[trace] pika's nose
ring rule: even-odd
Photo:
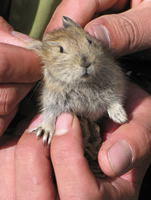
[[[82,56],[81,59],[81,67],[86,68],[90,67],[91,63],[86,56]]]

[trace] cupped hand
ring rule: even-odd
[[[87,162],[84,156],[81,133],[79,123],[76,117],[72,117],[68,114],[64,114],[58,118],[56,125],[56,133],[52,140],[51,149],[51,156],[52,162],[56,176],[58,191],[61,199],[91,199],[106,200],[110,199],[121,200],[133,200],[138,198],[139,191],[144,174],[150,162],[151,152],[150,154],[151,142],[151,115],[148,108],[151,106],[151,97],[145,92],[133,84],[129,83],[129,87],[130,89],[126,103],[126,108],[129,118],[129,123],[118,126],[113,123],[107,123],[105,132],[104,132],[106,139],[100,149],[98,157],[99,163],[105,174],[109,176],[107,179],[101,180],[96,180],[90,170]]]
[[[42,145],[42,139],[37,140],[35,134],[31,134],[27,129],[25,132],[18,142],[15,148],[15,156],[13,162],[15,161],[16,198],[20,200],[25,199],[43,199],[47,200],[54,199],[87,199],[106,200],[110,199],[114,200],[137,200],[142,180],[150,162],[151,134],[151,116],[149,109],[151,105],[151,97],[139,87],[129,82],[129,87],[128,98],[126,102],[126,110],[129,116],[129,121],[127,124],[117,125],[107,120],[103,120],[102,125],[104,131],[103,133],[105,140],[99,152],[98,157],[99,163],[103,171],[108,177],[105,179],[96,179],[92,173],[84,156],[83,143],[80,126],[77,117],[68,113],[64,113],[59,116],[56,123],[56,128],[54,137],[53,137],[50,149]],[[40,124],[43,120],[42,116],[37,116],[30,125],[28,129],[31,130]],[[57,187],[55,186],[52,174],[51,164],[52,162],[56,178]],[[51,155],[51,163],[50,161],[49,153]],[[6,177],[8,174],[4,173]]]
[[[24,98],[34,85],[36,81],[41,78],[40,66],[38,57],[34,53],[23,48],[26,46],[26,42],[28,42],[32,39],[23,34],[14,31],[12,27],[2,18],[0,16],[0,135],[2,135],[17,112],[20,101]]]
[[[63,15],[68,16],[77,22],[84,27],[87,31],[98,39],[102,40],[105,45],[113,49],[118,56],[129,54],[133,52],[139,51],[144,49],[151,48],[151,39],[150,34],[151,30],[150,17],[151,1],[149,0],[140,1],[136,0],[132,0],[130,6],[129,1],[125,0],[118,0],[110,1],[112,0],[101,1],[97,0],[73,1],[63,0],[56,10],[47,28],[46,32],[50,31],[62,25],[61,19]],[[91,20],[95,13],[102,13],[102,16],[99,17],[93,20]],[[146,59],[150,58],[150,51],[149,56],[145,55]],[[105,11],[110,14],[103,15]],[[128,5],[130,9],[126,10]],[[112,14],[117,12],[119,14]]]

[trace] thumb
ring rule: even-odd
[[[92,35],[101,40],[105,43],[105,45],[113,49],[118,56],[124,55],[127,54],[141,50],[146,49],[151,47],[151,39],[150,35],[151,31],[150,19],[151,1],[144,1],[140,4],[135,9],[131,9],[125,12],[119,14],[105,15],[95,19],[86,25],[85,29]]]
[[[151,144],[150,146],[151,138],[149,130],[144,130],[148,128],[142,127],[136,123],[134,123],[130,125],[132,126],[126,125],[121,126],[116,132],[115,130],[114,134],[106,141],[105,141],[100,150],[98,156],[99,163],[102,170],[105,174],[112,177],[117,176],[124,174],[130,170],[139,166],[146,160],[150,158],[150,152]]]
[[[151,98],[144,92],[139,92],[137,87],[134,87],[136,93],[134,99],[135,104],[135,108],[127,108],[130,118],[129,122],[120,126],[115,130],[111,130],[109,127],[106,131],[108,137],[104,143],[103,143],[101,148],[99,152],[98,158],[100,166],[104,173],[109,176],[118,176],[123,174],[132,169],[142,165],[145,160],[150,160],[151,152],[150,153],[151,145],[151,115],[148,109],[151,105]],[[128,103],[130,106],[130,99]],[[133,109],[131,113],[130,109]]]

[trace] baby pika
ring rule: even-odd
[[[44,117],[44,121],[35,130],[38,137],[43,135],[43,142],[50,144],[53,134],[54,134],[56,118],[63,112],[74,112],[77,116],[82,117],[90,121],[95,122],[106,113],[115,122],[120,124],[127,122],[127,116],[123,106],[123,102],[125,94],[125,79],[123,73],[118,65],[117,65],[112,56],[103,46],[100,41],[96,39],[83,30],[83,28],[75,22],[69,18],[64,16],[63,19],[63,25],[64,27],[47,34],[42,41],[33,41],[29,48],[35,51],[41,58],[43,65],[43,71],[42,88],[40,97],[41,111]]]

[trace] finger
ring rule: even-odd
[[[151,30],[150,21],[150,17],[151,1],[144,1],[138,6],[134,9],[131,9],[125,12],[119,14],[109,15],[105,15],[93,20],[88,24],[87,24],[85,28],[88,32],[104,42],[106,46],[110,47],[111,48],[115,51],[118,56],[124,55],[130,53],[141,50],[146,49],[151,47],[151,39],[150,34]]]
[[[1,161],[0,170],[0,177],[1,175],[0,182],[0,199],[7,200],[5,199],[11,200],[15,200],[15,179],[14,158],[15,146],[18,140],[19,139],[15,137],[10,139],[11,138],[7,138],[3,136],[1,137],[0,138],[0,163]]]
[[[105,174],[109,176],[115,176],[123,174],[131,169],[141,165],[150,156],[151,140],[151,114],[148,109],[151,105],[151,97],[145,92],[136,86],[132,84],[128,86],[132,89],[132,91],[127,102],[128,106],[127,109],[129,113],[130,118],[128,123],[121,126],[114,131],[110,133],[110,137],[104,142],[99,152],[99,163],[101,167]]]
[[[18,47],[6,44],[0,44],[0,83],[13,83],[11,82],[20,83],[32,83],[38,80],[42,77],[40,61],[37,55],[31,51]]]
[[[30,91],[34,84],[1,84],[0,87],[0,115],[8,115],[16,106],[27,94]]]
[[[23,200],[30,200],[44,199],[46,200],[55,199],[56,194],[55,193],[55,189],[53,183],[52,173],[51,166],[49,159],[49,149],[45,146],[43,145],[42,140],[37,140],[35,134],[32,134],[27,131],[25,131],[23,135],[19,141],[17,145],[15,155],[16,177],[16,199]]]
[[[86,24],[93,16],[96,12],[101,12],[110,8],[115,4],[116,4],[117,0],[111,0],[113,1],[108,0],[104,1],[92,0],[83,1],[77,0],[79,1],[63,0],[57,8],[46,30],[46,32],[49,32],[59,27],[62,27],[62,16],[67,16],[71,18],[81,25],[82,26],[86,25]],[[122,4],[125,4],[125,0],[124,0],[119,1],[124,3]],[[73,11],[74,9],[74,13]]]
[[[0,116],[0,137],[2,135],[7,128],[10,123],[15,116],[17,112],[18,108],[18,104],[9,114],[4,116]]]
[[[71,114],[67,113],[62,113],[58,118],[56,124],[56,129],[55,134],[52,140],[51,147],[51,153],[52,163],[54,168],[60,199],[93,199],[98,197],[98,188],[96,180],[89,168],[88,163],[84,155],[83,144],[80,127],[79,122],[77,118]]]

